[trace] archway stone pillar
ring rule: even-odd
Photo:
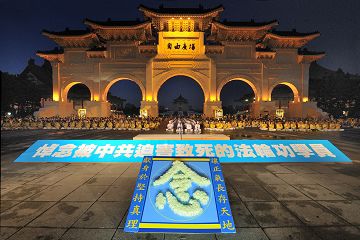
[[[62,89],[60,75],[60,62],[53,62],[52,60],[51,64],[52,68],[53,90],[53,95],[52,100],[57,102],[61,100],[61,93]]]
[[[209,92],[210,96],[205,96],[205,102],[207,98],[208,99],[211,101],[220,101],[220,99],[218,99],[217,92],[217,83],[216,66],[215,61],[211,59],[210,62],[210,66],[209,70],[210,72],[209,85],[208,83]],[[206,80],[206,78],[204,82],[208,82]]]
[[[154,85],[153,80],[154,82],[153,75],[154,74],[153,72],[154,64],[152,60],[151,59],[148,63],[147,61],[146,68],[145,85],[145,93],[142,99],[148,101],[153,101],[158,99],[154,99],[154,93],[153,89]]]
[[[306,63],[302,63],[301,66],[301,92],[299,93],[300,101],[304,102],[308,102],[309,100],[309,70],[310,64]]]
[[[109,117],[111,114],[111,106],[110,102],[104,101],[87,101],[85,102],[84,103],[84,107],[86,110],[86,116],[89,117]]]
[[[258,95],[256,99],[256,100],[267,101],[270,99],[271,99],[271,93],[269,90],[269,76],[268,67],[267,65],[269,60],[262,60],[262,70],[261,83],[257,93]]]
[[[255,101],[251,104],[250,109],[250,113],[251,117],[258,117],[268,115],[272,116],[275,115],[276,108],[275,104],[276,105],[275,101]]]
[[[205,117],[215,117],[215,111],[218,110],[222,110],[222,102],[220,101],[205,101],[204,104],[203,111],[203,115],[204,113]]]

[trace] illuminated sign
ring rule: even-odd
[[[86,116],[86,109],[78,109],[78,117],[81,118],[85,118]]]
[[[126,232],[164,232],[187,233],[236,233],[235,226],[231,211],[224,178],[218,158],[210,158],[150,157],[144,157],[137,179],[124,230]]]
[[[19,162],[141,162],[144,156],[176,156],[199,157],[217,157],[223,162],[352,162],[349,158],[327,140],[38,140],[31,146],[14,161]]]
[[[173,54],[186,55],[203,54],[205,53],[204,38],[204,33],[200,32],[159,32],[158,54]]]
[[[146,117],[144,118],[148,117],[148,110],[146,109],[140,109],[140,117]]]
[[[276,117],[280,118],[281,120],[284,116],[284,110],[282,109],[276,109]]]
[[[188,42],[182,41],[176,41],[174,42],[168,42],[167,45],[167,49],[170,50],[181,50],[183,51],[190,50],[194,51],[196,49],[195,44],[194,42],[186,41]],[[177,43],[174,45],[172,44]]]
[[[216,109],[215,112],[215,118],[222,118],[223,116],[223,109]]]

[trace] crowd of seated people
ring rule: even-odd
[[[343,131],[344,128],[360,128],[360,119],[353,118],[341,119],[329,119],[325,120],[315,119],[298,119],[294,120],[280,119],[274,119],[248,118],[240,117],[233,115],[227,115],[220,119],[209,118],[202,121],[203,129],[210,131],[225,131],[239,129],[243,129],[247,127],[258,128],[261,130],[272,131]]]
[[[149,130],[158,129],[162,121],[165,120],[166,124],[166,131],[176,133],[201,133],[205,131],[228,131],[247,128],[256,128],[266,131],[342,131],[346,128],[360,128],[360,118],[322,119],[287,119],[265,118],[251,118],[246,116],[232,115],[226,115],[220,119],[212,118],[204,118],[200,116],[192,116],[184,118],[169,118],[165,119],[159,117],[155,118],[142,118],[135,116],[114,115],[110,117],[82,118],[74,117],[61,117],[41,118],[27,117],[23,118],[7,117],[1,117],[1,130],[29,129],[102,129],[125,130]]]
[[[61,117],[41,118],[27,117],[23,118],[5,117],[1,117],[1,129],[4,130],[27,129],[102,129],[125,130],[151,130],[156,129],[159,127],[161,120],[160,118],[148,118],[132,117],[120,116],[102,117],[84,118],[80,118],[73,116],[75,117]]]

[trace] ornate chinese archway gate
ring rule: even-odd
[[[53,101],[45,103],[45,107],[38,112],[38,116],[50,116],[54,115],[69,116],[74,114],[71,104],[65,98],[67,85],[81,82],[90,88],[91,100],[88,105],[90,116],[110,116],[110,105],[106,100],[107,91],[114,81],[125,79],[133,80],[142,90],[141,110],[150,116],[158,116],[157,94],[160,87],[167,79],[177,75],[189,76],[199,83],[204,93],[204,114],[211,118],[221,107],[220,91],[228,81],[239,80],[247,82],[255,92],[255,101],[252,107],[252,116],[258,116],[263,112],[275,113],[276,106],[271,100],[271,89],[278,84],[286,84],[296,90],[296,100],[291,105],[290,117],[320,116],[321,112],[314,102],[308,102],[309,63],[324,56],[324,54],[301,49],[306,43],[319,36],[319,33],[300,33],[292,31],[277,31],[272,28],[279,24],[275,21],[257,23],[253,22],[219,22],[220,14],[225,9],[221,6],[210,9],[199,8],[179,9],[153,9],[141,5],[139,9],[144,15],[144,21],[100,21],[85,20],[85,24],[89,26],[89,30],[54,32],[44,31],[43,34],[56,42],[62,48],[44,52],[38,52],[38,55],[50,61],[53,69]]]

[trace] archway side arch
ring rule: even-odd
[[[168,80],[173,77],[178,76],[185,76],[190,78],[197,82],[201,88],[203,92],[204,96],[204,101],[206,102],[209,98],[210,93],[209,92],[209,85],[206,85],[206,77],[196,72],[189,70],[171,70],[164,73],[163,73],[159,76],[155,77],[156,81],[154,81],[155,85],[153,89],[153,96],[155,101],[158,101],[158,93],[162,85]]]
[[[102,92],[101,97],[101,98],[103,101],[107,101],[107,95],[112,85],[119,81],[126,80],[128,80],[136,83],[139,87],[143,96],[141,98],[143,102],[145,99],[146,93],[145,88],[143,82],[133,75],[131,74],[122,74],[122,75],[109,78],[108,82],[107,80],[106,82],[106,86]]]
[[[294,96],[294,102],[299,102],[300,100],[299,92],[297,88],[294,84],[287,82],[278,82],[274,84],[273,84],[269,90],[270,101],[271,99],[272,92],[276,86],[281,85],[285,85],[289,87],[292,91]]]
[[[254,93],[256,101],[257,100],[259,100],[258,92],[258,88],[255,84],[256,81],[251,77],[246,75],[241,75],[235,74],[237,75],[233,75],[227,76],[221,80],[217,88],[217,90],[216,97],[217,101],[221,101],[220,96],[222,88],[229,82],[234,81],[242,81],[247,83],[252,89]]]
[[[90,99],[92,102],[93,98],[93,93],[92,88],[90,88],[87,84],[83,82],[78,82],[78,81],[76,82],[72,82],[66,85],[64,89],[63,87],[62,94],[62,96],[61,97],[63,102],[66,101],[66,102],[68,101],[67,98],[69,90],[74,86],[78,84],[82,84],[86,86],[89,89],[91,97]]]

